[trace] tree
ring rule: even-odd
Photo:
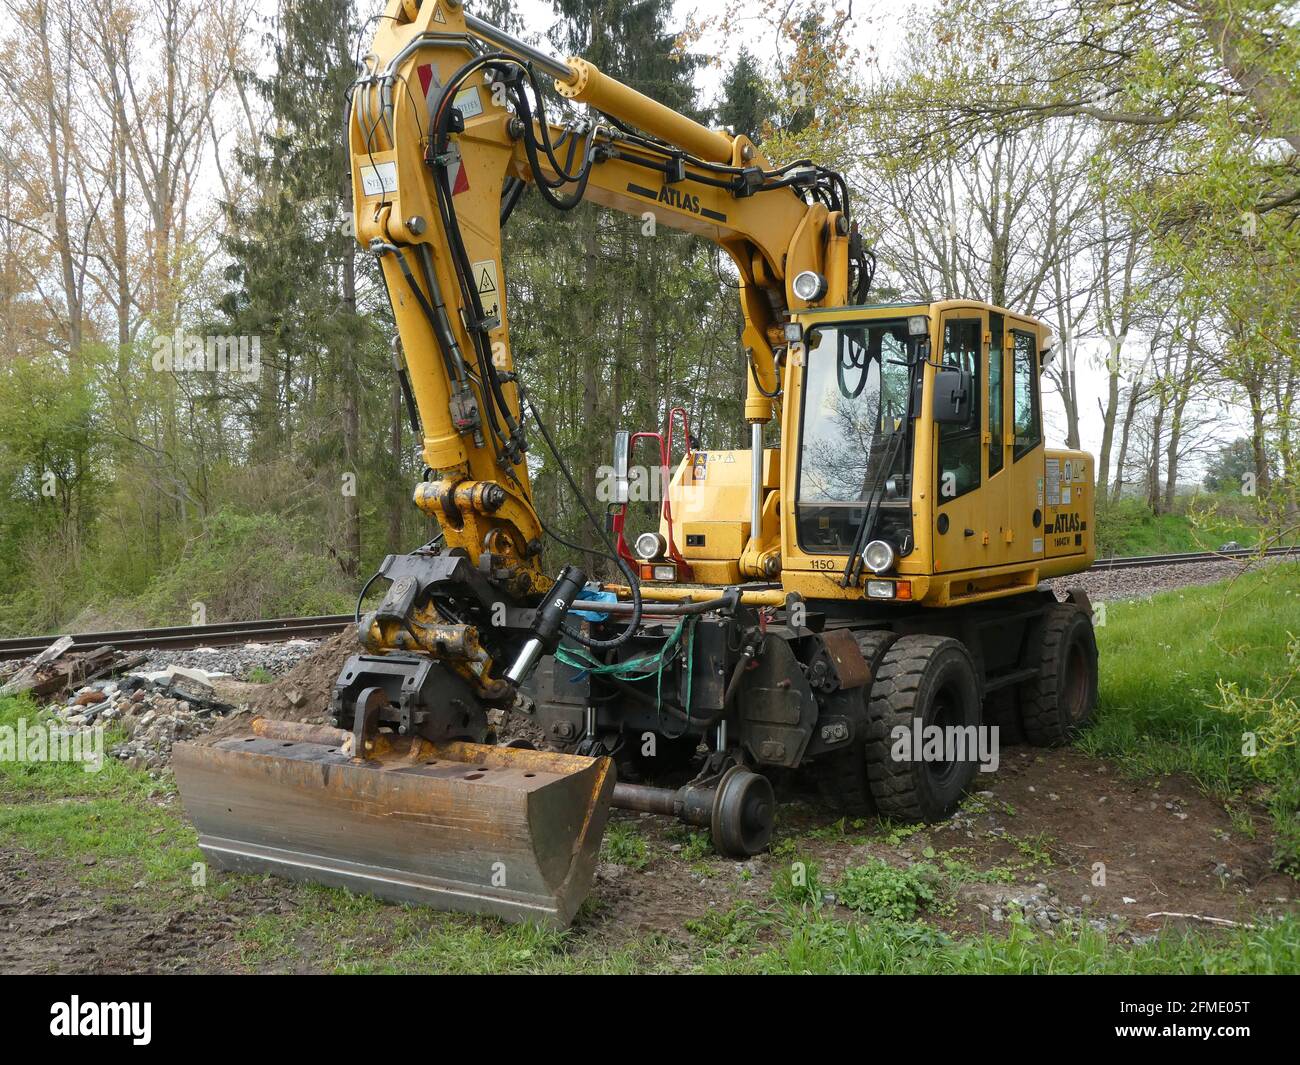
[[[362,552],[361,397],[370,392],[366,378],[384,374],[383,344],[373,322],[360,314],[355,241],[351,233],[350,168],[342,139],[342,104],[354,75],[352,39],[355,28],[350,0],[286,0],[280,7],[273,45],[276,67],[265,79],[249,78],[271,111],[274,132],[265,136],[261,152],[244,154],[242,162],[259,193],[251,205],[229,204],[230,228],[224,243],[233,260],[227,275],[235,285],[221,304],[235,333],[260,337],[263,365],[250,415],[250,458],[269,463],[288,453],[297,455],[305,469],[326,469],[318,501],[328,512],[340,510],[341,538],[327,545],[349,577],[358,575]],[[385,485],[397,471],[373,479]]]
[[[1255,472],[1255,457],[1252,442],[1249,437],[1238,437],[1229,443],[1221,445],[1218,451],[1208,462],[1203,483],[1207,491],[1218,493],[1240,493],[1253,479]]]

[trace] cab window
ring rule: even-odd
[[[945,321],[942,362],[947,368],[962,369],[970,372],[973,392],[970,403],[971,417],[967,424],[943,424],[939,426],[938,467],[938,493],[940,506],[947,502],[979,487],[981,480],[980,383],[980,349],[982,338],[982,323],[979,319]]]
[[[1004,413],[1003,390],[1003,364],[1004,360],[1003,343],[1003,319],[1001,314],[990,314],[990,344],[988,356],[987,422],[989,435],[988,456],[988,471],[990,478],[1003,468],[1003,429]]]
[[[1014,406],[1014,458],[1018,459],[1032,450],[1041,442],[1041,427],[1037,381],[1037,359],[1035,339],[1032,335],[1014,330],[1014,359],[1013,378]]]

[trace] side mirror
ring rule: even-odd
[[[630,484],[629,480],[630,460],[630,433],[626,430],[617,430],[614,436],[614,452],[613,465],[615,481],[615,488],[613,502],[617,504],[626,504],[630,498]]]
[[[944,369],[936,372],[933,405],[933,420],[939,424],[967,424],[971,418],[972,375],[970,371],[955,369]]]

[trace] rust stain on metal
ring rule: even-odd
[[[870,669],[858,646],[854,633],[846,629],[832,629],[822,633],[822,639],[835,666],[841,689],[854,689],[867,684],[870,679]]]

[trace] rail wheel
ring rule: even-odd
[[[978,767],[971,751],[955,751],[945,743],[941,757],[916,757],[918,746],[925,755],[924,740],[932,725],[944,730],[981,725],[979,684],[971,657],[963,643],[946,637],[911,635],[901,637],[886,651],[873,685],[868,710],[866,761],[871,793],[881,815],[908,821],[941,821],[955,809]],[[923,730],[920,737],[915,736],[915,723],[919,719]],[[967,757],[945,757],[962,753]]]
[[[824,801],[848,816],[865,816],[874,812],[875,807],[868,778],[865,739],[859,735],[849,746],[824,755],[815,762],[812,768]],[[897,634],[886,630],[872,630],[860,635],[857,640],[858,647],[868,665],[869,680],[862,690],[864,700],[869,702],[874,679],[884,655],[897,638]]]
[[[1098,653],[1091,619],[1087,613],[1072,603],[1060,603],[1049,607],[1045,614],[1040,634],[1039,675],[1021,685],[1019,702],[1022,727],[1029,744],[1047,747],[1065,745],[1090,723],[1096,706],[1098,686]]]
[[[772,786],[766,777],[737,765],[727,771],[719,784],[712,815],[711,838],[715,849],[724,856],[737,859],[746,858],[765,850],[771,839],[774,826],[775,798]]]

